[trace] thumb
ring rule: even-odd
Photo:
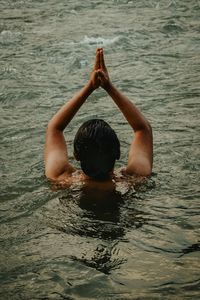
[[[94,71],[94,78],[96,79],[98,76],[98,71]]]
[[[98,76],[102,78],[103,76],[104,78],[104,74],[102,70],[98,70],[97,73],[98,71]]]

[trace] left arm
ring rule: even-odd
[[[103,48],[100,52],[100,65],[101,69],[97,72],[100,79],[100,84],[108,93],[119,108],[128,122],[132,128],[135,134],[135,136],[133,140],[129,151],[128,162],[126,169],[126,173],[130,175],[136,174],[146,176],[150,175],[152,171],[153,159],[153,140],[152,129],[150,124],[135,105],[112,84],[109,78],[108,72],[104,61]]]

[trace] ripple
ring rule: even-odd
[[[5,299],[91,299],[128,299],[199,299],[199,214],[199,113],[199,26],[199,5],[187,0],[177,1],[127,1],[123,0],[101,1],[39,1],[27,0],[11,1],[1,0],[0,5],[2,16],[0,23],[1,66],[0,70],[1,166],[1,249],[1,290],[0,298]],[[44,178],[43,154],[45,127],[52,115],[87,82],[93,65],[96,47],[104,47],[109,73],[114,84],[135,103],[151,123],[154,134],[154,174],[144,185],[130,190],[123,184],[113,193],[90,195],[79,188],[73,190],[55,189]],[[81,123],[92,116],[104,118],[114,127],[121,140],[122,159],[117,165],[122,166],[126,163],[133,132],[122,115],[108,95],[101,89],[88,98],[65,132],[70,159],[73,163],[73,137]]]
[[[23,34],[20,32],[14,32],[7,30],[3,30],[0,34],[0,44],[5,45],[3,46],[7,45],[14,44],[21,42],[23,39]]]

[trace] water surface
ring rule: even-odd
[[[1,147],[0,153],[1,193],[1,299],[200,299],[199,251],[200,247],[199,224],[199,187],[200,145],[199,130],[200,66],[200,6],[199,1],[157,1],[127,1],[123,0],[97,1],[54,1],[18,0],[14,1],[0,0],[0,111],[1,127],[0,131]],[[94,59],[95,48],[100,46],[105,48],[105,55],[111,79],[141,110],[152,124],[154,135],[154,168],[152,177],[141,187],[127,191],[123,185],[119,191],[104,194],[99,202],[95,197],[85,197],[85,189],[53,189],[44,177],[43,150],[45,128],[51,116],[87,82]],[[125,165],[132,136],[131,130],[114,104],[102,90],[98,90],[89,99],[65,131],[67,141],[71,145],[78,126],[89,118],[98,117],[107,120],[119,135],[123,156],[117,167]],[[73,163],[73,151],[70,145],[69,152]]]

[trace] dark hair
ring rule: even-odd
[[[110,125],[103,120],[99,119],[94,119],[84,122],[76,133],[74,140],[74,154],[76,159],[80,160],[82,171],[87,175],[95,179],[102,180],[108,178],[109,174],[114,168],[115,160],[120,158],[120,144],[117,136],[114,130],[110,126]]]

